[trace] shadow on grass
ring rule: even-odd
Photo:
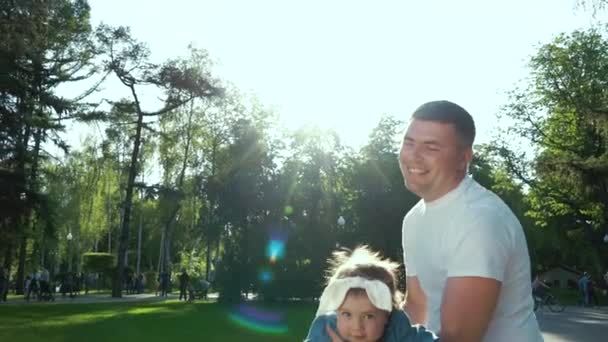
[[[72,305],[68,304],[13,306],[0,306],[0,341],[43,341],[47,342],[66,341],[173,341],[302,341],[306,334],[316,306],[310,303],[291,303],[268,305],[249,303],[244,306],[204,302],[186,303],[175,301],[149,303],[105,303]],[[268,324],[269,320],[278,320],[284,329],[270,329]]]

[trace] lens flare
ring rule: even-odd
[[[285,205],[284,211],[284,215],[286,216],[290,216],[293,212],[294,211],[293,207],[292,207],[288,205],[286,207]]]
[[[269,334],[287,334],[288,328],[285,322],[284,316],[282,313],[261,309],[245,304],[241,304],[235,311],[228,316],[234,322],[241,326],[254,331]]]
[[[271,263],[276,263],[277,260],[283,258],[285,253],[285,242],[283,239],[277,238],[272,238],[269,242],[266,249],[266,255],[270,260]]]
[[[264,269],[260,271],[259,277],[260,281],[264,283],[268,283],[272,281],[273,279],[273,274],[270,270],[266,269]]]

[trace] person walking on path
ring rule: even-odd
[[[8,291],[7,287],[8,281],[8,276],[3,266],[0,266],[0,302],[4,301],[5,303],[6,301],[6,297],[4,293]]]
[[[584,272],[582,276],[579,278],[578,282],[578,286],[581,298],[579,302],[581,305],[585,306],[589,305],[589,277],[587,273],[588,272]]]
[[[188,298],[187,293],[188,286],[190,279],[188,274],[184,268],[182,272],[179,277],[179,281],[180,291],[179,300],[183,299],[182,298],[182,296],[185,302]]]

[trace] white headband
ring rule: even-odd
[[[336,311],[342,304],[348,291],[353,288],[361,288],[365,290],[369,299],[374,306],[382,310],[392,312],[392,296],[389,287],[383,282],[379,280],[371,280],[361,277],[348,277],[333,280],[327,285],[322,294],[319,301],[319,306],[315,317],[331,312]]]

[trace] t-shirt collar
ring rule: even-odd
[[[472,177],[469,175],[465,175],[465,176],[458,185],[453,189],[439,198],[429,202],[423,201],[424,205],[427,209],[431,209],[443,206],[452,202],[456,198],[460,196],[468,187],[472,181]]]

